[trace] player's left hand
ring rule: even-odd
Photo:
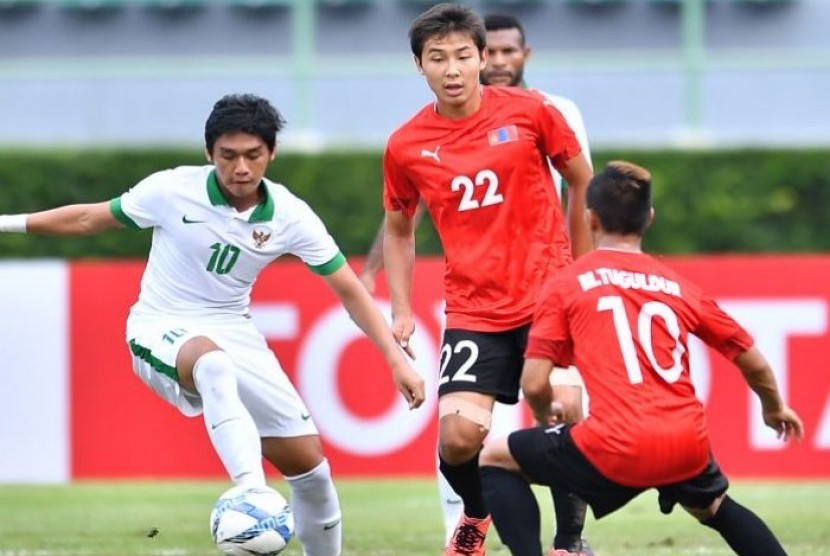
[[[554,401],[550,403],[544,412],[534,414],[535,419],[539,425],[545,427],[561,423],[565,421],[565,410],[563,405],[559,402]]]
[[[803,423],[795,411],[787,406],[784,406],[779,409],[774,411],[763,411],[763,418],[766,425],[776,430],[778,438],[787,441],[794,439],[800,441],[803,439],[804,431]]]

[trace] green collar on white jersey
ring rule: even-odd
[[[258,187],[264,192],[264,200],[256,206],[248,220],[249,223],[264,222],[272,220],[274,213],[274,201],[263,180]],[[220,188],[216,177],[215,170],[210,172],[207,181],[207,191],[210,202],[214,206],[225,205],[230,206]]]

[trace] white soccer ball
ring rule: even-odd
[[[285,498],[277,491],[267,486],[255,487],[235,486],[222,494],[215,504],[210,517],[211,534],[219,550],[229,556],[275,556],[284,550],[294,533],[294,524],[293,515]]]

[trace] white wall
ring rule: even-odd
[[[65,482],[69,477],[69,428],[68,385],[69,372],[67,267],[61,261],[27,262],[0,261],[0,482]]]

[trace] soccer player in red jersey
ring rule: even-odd
[[[688,337],[692,333],[735,363],[762,404],[764,422],[786,440],[803,438],[802,420],[781,398],[771,368],[747,332],[698,287],[640,250],[642,235],[653,218],[650,175],[646,170],[626,162],[613,162],[591,180],[587,193],[587,216],[595,241],[595,250],[546,280],[530,332],[521,386],[539,425],[489,442],[480,458],[482,485],[500,537],[515,556],[540,556],[539,510],[529,484],[541,484],[575,493],[590,505],[597,519],[613,512],[647,489],[657,488],[661,512],[669,513],[677,502],[702,523],[720,533],[732,549],[739,555],[777,556],[786,554],[774,535],[759,517],[727,496],[728,483],[712,456],[704,408],[696,397],[688,369]],[[559,422],[561,408],[552,398],[548,377],[554,366],[574,362],[580,369],[591,400],[591,416],[574,425]]]
[[[446,262],[445,289],[447,319],[441,354],[439,389],[439,466],[444,476],[463,501],[464,512],[446,554],[483,555],[485,534],[491,520],[482,496],[477,459],[489,427],[494,401],[516,403],[528,329],[544,278],[591,248],[590,234],[584,219],[584,192],[592,172],[573,133],[558,110],[540,94],[515,88],[479,86],[479,79],[486,62],[485,25],[470,9],[453,3],[431,7],[413,22],[409,34],[416,65],[437,98],[391,135],[384,156],[384,204],[386,209],[384,259],[391,295],[394,336],[405,347],[415,328],[410,298],[414,248],[413,216],[419,200],[423,199],[442,242]],[[549,159],[568,183],[568,215],[564,217],[548,166]]]

